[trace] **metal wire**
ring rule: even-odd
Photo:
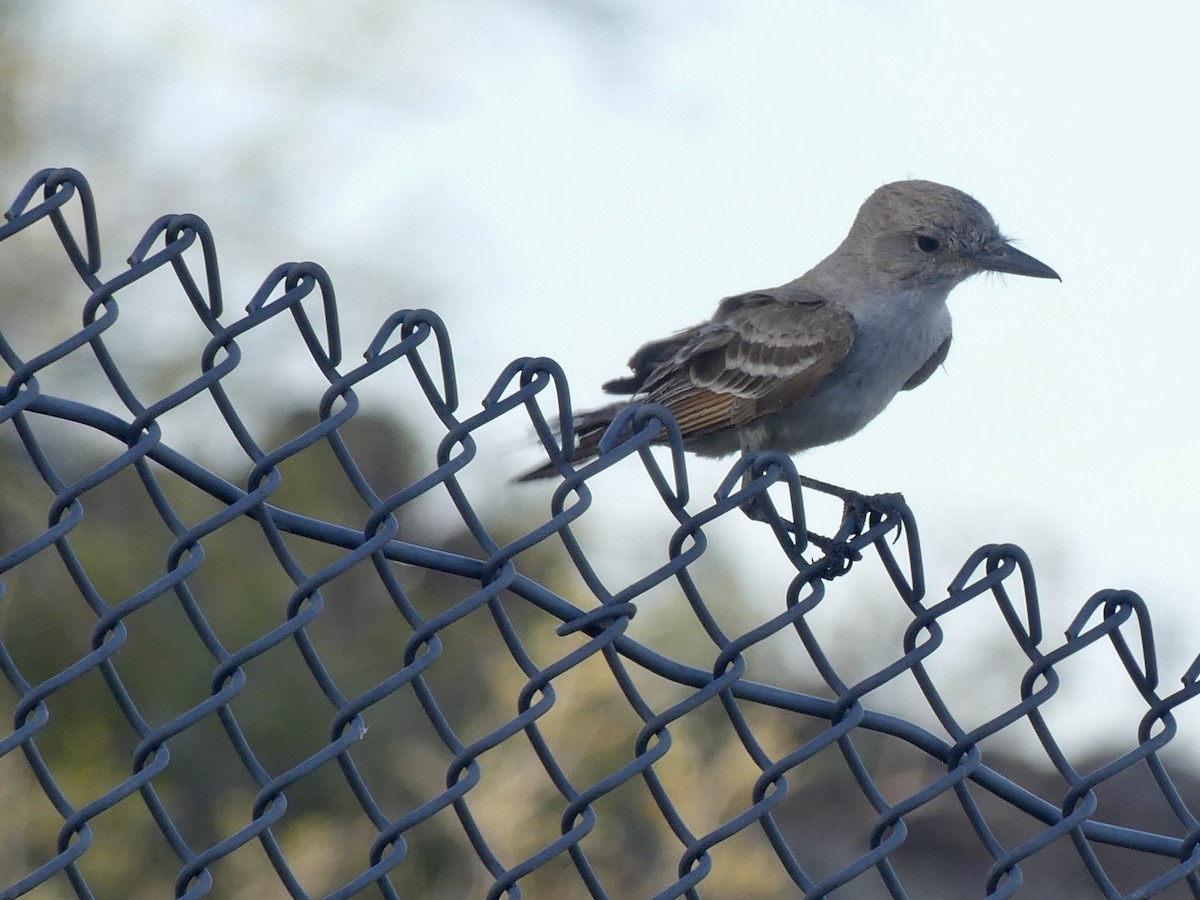
[[[1031,562],[1016,545],[987,545],[969,557],[941,599],[927,599],[916,522],[900,497],[868,503],[838,488],[804,483],[787,457],[767,452],[738,461],[709,506],[692,503],[679,433],[663,408],[635,407],[615,421],[597,460],[575,469],[562,451],[572,441],[569,392],[562,369],[550,359],[518,359],[505,369],[475,414],[461,412],[448,331],[434,312],[404,309],[387,319],[356,368],[343,367],[337,306],[329,276],[312,262],[278,266],[238,318],[225,316],[213,236],[196,215],[166,215],[152,224],[118,275],[102,279],[95,203],[85,178],[72,169],[46,169],[30,179],[8,210],[0,241],[48,223],[88,294],[78,332],[21,357],[0,329],[0,355],[12,373],[0,394],[0,426],[14,451],[3,456],[3,490],[42,484],[46,523],[27,535],[0,526],[0,685],[14,725],[0,740],[0,781],[27,778],[24,806],[6,810],[0,830],[11,847],[37,806],[51,805],[58,835],[43,841],[32,835],[0,868],[1,897],[25,896],[44,884],[92,898],[122,840],[111,810],[144,809],[159,839],[143,851],[173,871],[176,897],[233,896],[240,881],[228,862],[256,846],[287,895],[341,897],[421,891],[418,872],[448,865],[426,829],[450,823],[486,897],[521,897],[540,873],[557,872],[555,896],[624,896],[631,883],[659,898],[715,896],[723,868],[738,864],[722,847],[755,845],[773,858],[773,878],[799,896],[909,896],[904,854],[926,829],[930,810],[952,804],[985,861],[970,896],[1050,895],[1023,874],[1038,857],[1069,845],[1089,896],[1149,897],[1171,889],[1200,897],[1200,825],[1159,754],[1178,733],[1173,711],[1200,692],[1200,659],[1173,693],[1161,694],[1149,610],[1131,591],[1102,591],[1086,601],[1061,644],[1046,645]],[[197,376],[159,399],[143,401],[105,338],[120,314],[119,292],[157,271],[170,273],[208,334]],[[1044,714],[1069,660],[1106,640],[1146,706],[1133,749],[1087,772],[1073,767]],[[285,312],[326,383],[315,423],[274,449],[264,449],[225,384],[244,359],[240,340]],[[676,525],[663,565],[618,590],[606,586],[576,529],[593,502],[591,479],[638,457]],[[476,431],[504,416],[526,416],[562,473],[546,520],[516,537],[498,539],[459,480],[476,455]],[[406,370],[445,431],[432,469],[391,494],[379,494],[342,435],[360,407],[355,388],[393,366]],[[752,505],[796,571],[776,616],[738,634],[727,634],[692,566],[709,547],[705,527]],[[973,601],[996,604],[1014,646],[1028,661],[1009,707],[973,727],[962,724],[927,663],[944,641],[946,616]],[[852,577],[866,556],[878,560],[911,618],[894,658],[851,681],[823,645],[811,617],[833,585]],[[131,473],[168,537],[158,576],[115,601],[99,585],[96,560],[78,549],[92,491]],[[293,585],[266,623],[232,649],[225,644],[205,590],[206,544],[232,523],[252,520],[267,548],[253,566],[279,569]],[[377,615],[402,619],[406,637],[386,675],[365,689],[347,689],[313,632],[330,615],[329,585],[363,567],[373,573],[363,589],[389,602]],[[468,737],[433,675],[467,662],[449,636],[476,612],[488,618],[520,680],[499,723]],[[207,657],[207,682],[198,686],[171,658],[159,659],[157,678],[198,700],[170,716],[143,708],[122,655],[144,626],[145,610],[176,604]],[[296,649],[328,730],[316,744],[295,732],[293,759],[281,766],[242,709],[251,687],[264,682],[276,706],[300,702],[254,667],[285,646]],[[716,825],[692,813],[696,798],[664,772],[691,716],[718,710],[757,774],[749,790],[706,770],[703,791],[727,797]],[[324,885],[286,844],[291,799],[333,770],[352,800],[348,817],[367,826],[343,833],[341,882]],[[639,722],[618,758],[583,762],[590,748],[547,736],[547,715],[568,703],[568,676],[594,670]],[[68,663],[47,674],[36,665],[39,616],[62,615],[34,583],[8,595],[8,577],[36,559],[57,560],[87,616],[85,643]],[[274,503],[288,461],[314,447],[326,447],[365,512],[358,527],[306,515]],[[534,781],[547,781],[536,813],[556,834],[534,850],[514,855],[503,815],[483,814],[488,761],[520,743],[537,764],[509,788],[514,797],[535,796]],[[697,667],[656,651],[625,633],[648,592],[674,584],[712,646],[711,667]],[[171,779],[196,779],[174,756],[190,736],[252,787],[252,796],[200,843],[193,820],[216,813],[180,799]],[[832,865],[799,836],[798,818],[821,830],[840,828],[841,809],[792,801],[828,770],[830,754],[872,813],[852,855]],[[206,401],[213,403],[249,465],[242,487],[163,442],[163,418]],[[444,761],[419,800],[398,801],[383,783],[378,756],[401,697],[408,701],[399,730],[424,730]],[[1041,797],[989,765],[989,738],[1030,727],[1057,773],[1061,791]],[[630,803],[629,787],[644,787],[642,819],[656,822],[673,857],[611,852],[588,838]],[[1137,770],[1171,820],[1159,832],[1100,817],[1097,789]],[[804,692],[748,678],[748,655],[779,635],[807,657],[822,683]],[[93,358],[124,411],[42,391],[40,378],[51,366],[79,355]],[[118,441],[121,452],[74,479],[64,473],[60,446],[42,436],[50,419]],[[447,497],[478,554],[415,538],[400,522],[419,499]],[[560,542],[595,603],[570,599],[522,572],[517,556],[552,540]],[[95,715],[122,722],[132,746],[88,745],[89,720],[71,721],[70,691],[99,675],[110,704]],[[916,682],[938,730],[866,707],[866,695],[901,679]],[[901,791],[863,748],[896,743],[933,764],[936,778]],[[826,539],[808,535],[804,499],[822,491],[848,501],[841,530]],[[472,586],[436,612],[420,602],[414,574],[452,576]],[[167,482],[184,481],[215,502],[216,511],[199,517],[182,514]],[[1134,883],[1106,852],[1115,846],[1136,855],[1149,875]],[[120,777],[81,779],[76,768],[102,759],[126,770]],[[964,896],[950,881],[955,855],[946,851],[944,894],[924,883],[921,896]],[[295,550],[297,537],[330,550],[321,565]],[[670,469],[646,450],[667,429]],[[523,625],[530,610],[558,624],[552,635]],[[789,502],[782,516],[767,489],[782,482]],[[66,754],[50,729],[58,723],[74,736]],[[385,767],[418,770],[417,761],[398,757]],[[1024,829],[997,828],[999,813]],[[672,691],[649,691],[647,675]],[[34,613],[5,615],[18,602]]]

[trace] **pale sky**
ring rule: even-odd
[[[511,358],[547,354],[565,365],[577,405],[591,405],[641,342],[707,318],[721,296],[789,281],[839,243],[860,202],[880,183],[914,176],[943,182],[973,193],[1024,249],[1056,268],[1064,282],[978,277],[951,295],[956,340],[944,371],[900,399],[857,437],[798,458],[803,473],[865,491],[904,491],[920,523],[933,599],[980,543],[1012,541],[1028,551],[1040,576],[1049,648],[1093,590],[1127,586],[1147,598],[1157,629],[1167,692],[1200,649],[1200,581],[1187,514],[1200,495],[1200,434],[1193,411],[1197,317],[1191,260],[1200,203],[1194,115],[1200,11],[1183,1],[1140,8],[1015,2],[679,3],[661,0],[604,4],[626,15],[584,31],[536,3],[412,2],[378,22],[376,4],[314,6],[163,3],[149,19],[139,4],[113,0],[46,17],[29,44],[77,60],[48,77],[22,153],[29,168],[3,177],[7,197],[38,167],[73,164],[92,180],[101,210],[194,211],[214,224],[227,276],[247,289],[284,258],[312,258],[329,266],[357,346],[393,307],[418,304],[404,293],[380,295],[379,284],[408,266],[452,331],[465,409],[472,409]],[[701,505],[733,460],[693,465],[693,491]],[[114,115],[62,129],[86,104]],[[770,537],[738,522],[748,552]],[[54,139],[38,140],[38,127],[55,122]],[[512,455],[514,472],[531,457]]]

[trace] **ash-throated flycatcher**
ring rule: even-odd
[[[900,390],[910,390],[925,382],[948,355],[952,330],[947,298],[952,288],[976,273],[990,271],[1057,279],[1057,272],[1011,245],[982,204],[960,190],[933,182],[913,180],[886,184],[869,195],[840,246],[804,275],[782,286],[724,298],[711,320],[641,347],[628,362],[633,374],[605,383],[604,391],[630,398],[574,416],[577,444],[571,458],[576,464],[596,455],[600,438],[617,413],[631,403],[660,403],[675,415],[687,449],[705,456],[721,456],[737,451],[776,449],[790,454],[850,437],[880,413]],[[522,476],[523,481],[554,475],[559,469],[552,462]]]

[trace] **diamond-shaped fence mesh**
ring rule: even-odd
[[[72,169],[40,171],[17,196],[0,231],[0,353],[9,372],[0,403],[0,701],[13,726],[0,736],[0,896],[4,897],[924,897],[1200,897],[1200,823],[1190,810],[1200,788],[1187,768],[1169,773],[1162,752],[1179,731],[1174,711],[1197,694],[1197,664],[1173,693],[1161,693],[1148,610],[1135,593],[1105,590],[1086,601],[1062,642],[1044,637],[1031,562],[1016,545],[986,545],[967,559],[945,593],[927,597],[916,525],[901,498],[847,507],[838,533],[809,536],[804,502],[844,491],[801,479],[788,458],[766,453],[738,461],[710,504],[691,499],[680,444],[662,410],[641,406],[613,425],[599,460],[575,469],[564,459],[553,419],[571,429],[565,378],[550,359],[517,359],[473,412],[459,404],[448,330],[430,310],[404,310],[388,318],[358,365],[344,364],[332,283],[315,263],[278,266],[240,313],[225,311],[213,235],[196,215],[165,216],[153,223],[116,276],[101,276],[96,212],[87,181]],[[1097,651],[1119,660],[1124,685],[1145,711],[1123,751],[1081,763],[1061,747],[1051,710],[1077,658]],[[476,498],[466,476],[477,457],[477,433],[503,416],[524,419],[560,467],[549,512],[524,523],[517,508]],[[596,559],[626,538],[610,520],[597,545],[583,520],[613,465],[644,469],[671,534],[642,576],[613,588]],[[730,628],[725,602],[736,582],[702,567],[720,519],[756,528],[762,555],[781,554],[795,572],[759,619]],[[62,300],[46,282],[20,278],[26,238],[41,231],[81,282],[82,326],[60,335],[26,334],[21,310]],[[852,657],[822,629],[822,608],[871,567],[903,622],[863,623],[861,634],[895,634]],[[951,685],[936,663],[960,608],[990,608],[1009,663]],[[402,382],[443,437],[433,458],[415,451],[395,422],[364,414],[359,395],[383,377]],[[157,300],[200,327],[199,353],[148,373],[161,311],[126,296],[155,278]],[[255,341],[255,333],[290,321],[291,353],[258,362],[276,378],[258,404],[239,399],[240,370],[279,346]],[[323,386],[304,412],[267,427],[296,358],[311,358]],[[682,639],[631,632],[635,613],[671,601]],[[872,702],[903,683],[923,702],[924,716],[886,715]],[[1008,755],[1000,738],[1022,731],[1042,766]],[[647,451],[665,426],[673,440],[665,457]],[[203,451],[218,433],[228,447],[203,464]],[[431,511],[434,500],[453,511],[453,528]]]

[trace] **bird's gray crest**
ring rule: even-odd
[[[862,294],[861,286],[874,286],[877,290],[919,288],[930,292],[933,299],[939,289],[947,292],[967,278],[982,271],[1001,271],[1040,277],[1058,277],[1052,270],[1013,249],[986,208],[973,197],[955,188],[921,179],[888,183],[875,190],[861,206],[853,224],[839,248],[808,274],[827,292],[835,294],[846,285]],[[846,302],[854,307],[855,297],[847,295]]]
[[[861,206],[851,231],[875,232],[929,228],[981,242],[1000,233],[992,216],[984,206],[967,193],[952,187],[924,180],[908,180],[885,184],[874,191]]]

